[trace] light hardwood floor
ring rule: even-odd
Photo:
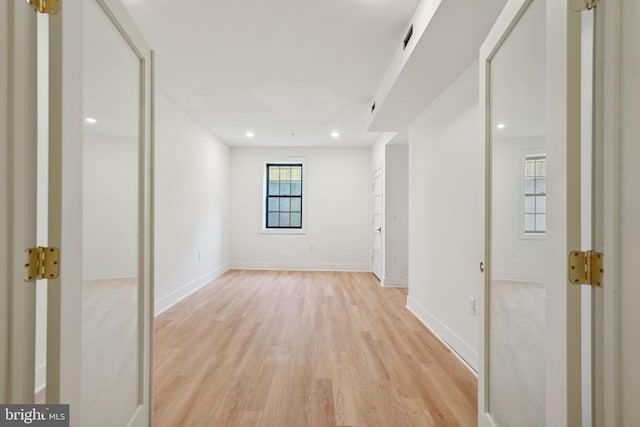
[[[138,299],[138,281],[134,278],[127,279],[100,279],[83,281],[82,310],[82,364],[81,368],[82,382],[81,392],[82,396],[81,425],[95,427],[124,426],[133,414],[138,404]]]
[[[475,426],[477,417],[476,378],[405,308],[406,290],[384,289],[370,273],[237,271],[229,272],[159,316],[155,325],[154,418],[157,426]]]
[[[103,279],[83,280],[82,299],[82,356],[81,373],[82,377],[81,390],[82,397],[81,420],[78,425],[96,427],[109,427],[126,425],[126,421],[131,418],[138,404],[138,304],[138,281],[134,278],[118,278],[114,279]],[[46,400],[46,387],[35,394],[35,403],[44,404]]]
[[[493,279],[490,286],[490,319],[489,396],[490,411],[501,427],[537,427],[545,424],[545,347],[544,342],[546,306],[545,288],[542,283],[517,282]]]

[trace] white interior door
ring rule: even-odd
[[[36,124],[34,118],[36,114],[36,12],[23,1],[2,1],[0,7],[0,100],[0,314],[0,403],[32,403],[34,398],[35,334],[35,281],[24,282],[24,249],[36,247]]]
[[[383,223],[383,169],[382,166],[373,172],[372,181],[372,271],[382,283],[383,279],[383,231],[382,229]]]
[[[69,403],[72,426],[145,426],[151,424],[151,333],[153,325],[151,271],[151,52],[122,4],[116,0],[65,0],[60,14],[50,17],[50,82],[49,245],[61,248],[61,269],[59,279],[50,281],[48,291],[47,379],[46,403]]]
[[[480,103],[484,118],[482,138],[485,149],[485,222],[486,226],[485,247],[486,272],[481,304],[481,325],[479,387],[479,425],[512,426],[581,425],[581,290],[567,281],[567,254],[580,248],[580,160],[580,14],[569,11],[569,3],[552,0],[510,0],[480,50]]]

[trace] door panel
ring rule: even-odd
[[[512,426],[581,425],[581,391],[580,288],[567,283],[567,254],[580,247],[580,14],[568,11],[569,3],[550,0],[509,0],[480,51],[480,102],[484,125],[482,134],[485,158],[485,256],[487,267],[481,305],[481,324],[479,390],[479,425]]]
[[[0,4],[0,99],[0,208],[0,299],[0,381],[0,403],[29,403],[34,401],[35,343],[35,281],[23,282],[24,250],[36,245],[36,132],[35,121],[37,101],[36,84],[36,15],[34,10],[24,2],[10,2]]]
[[[83,187],[82,356],[81,384],[82,402],[82,425],[103,426],[127,425],[140,402],[140,355],[142,334],[139,296],[144,295],[139,276],[139,202],[141,192],[139,174],[140,135],[141,91],[141,60],[99,4],[93,0],[84,4],[84,47],[83,51],[84,75]]]
[[[49,242],[62,248],[61,277],[49,284],[48,329],[47,403],[70,403],[72,425],[150,425],[151,409],[150,405],[152,305],[151,266],[151,52],[121,3],[115,0],[67,0],[61,13],[51,18],[50,27],[50,191]]]
[[[500,426],[518,425],[534,427],[544,425],[545,415],[545,308],[546,304],[544,247],[546,230],[546,213],[545,92],[545,43],[543,30],[545,26],[545,5],[543,0],[533,0],[497,49],[490,62],[489,68],[491,132],[490,151],[491,176],[490,185],[490,258],[488,292],[489,330],[489,412]]]
[[[381,282],[384,280],[383,275],[383,234],[382,230],[383,222],[383,189],[382,168],[380,168],[373,173],[372,186],[372,242],[373,246],[372,251],[372,270]]]

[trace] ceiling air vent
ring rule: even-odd
[[[408,44],[412,37],[413,33],[413,24],[411,24],[404,38],[403,43],[403,50],[405,50]]]

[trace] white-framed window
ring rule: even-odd
[[[306,234],[307,179],[308,173],[305,157],[297,156],[288,156],[283,158],[273,160],[265,159],[263,163],[263,208],[261,214],[261,234]]]
[[[526,235],[544,235],[546,232],[546,196],[547,188],[546,165],[546,154],[534,154],[532,155],[526,155],[524,159],[524,171],[523,194],[524,201],[523,220],[523,230]]]

